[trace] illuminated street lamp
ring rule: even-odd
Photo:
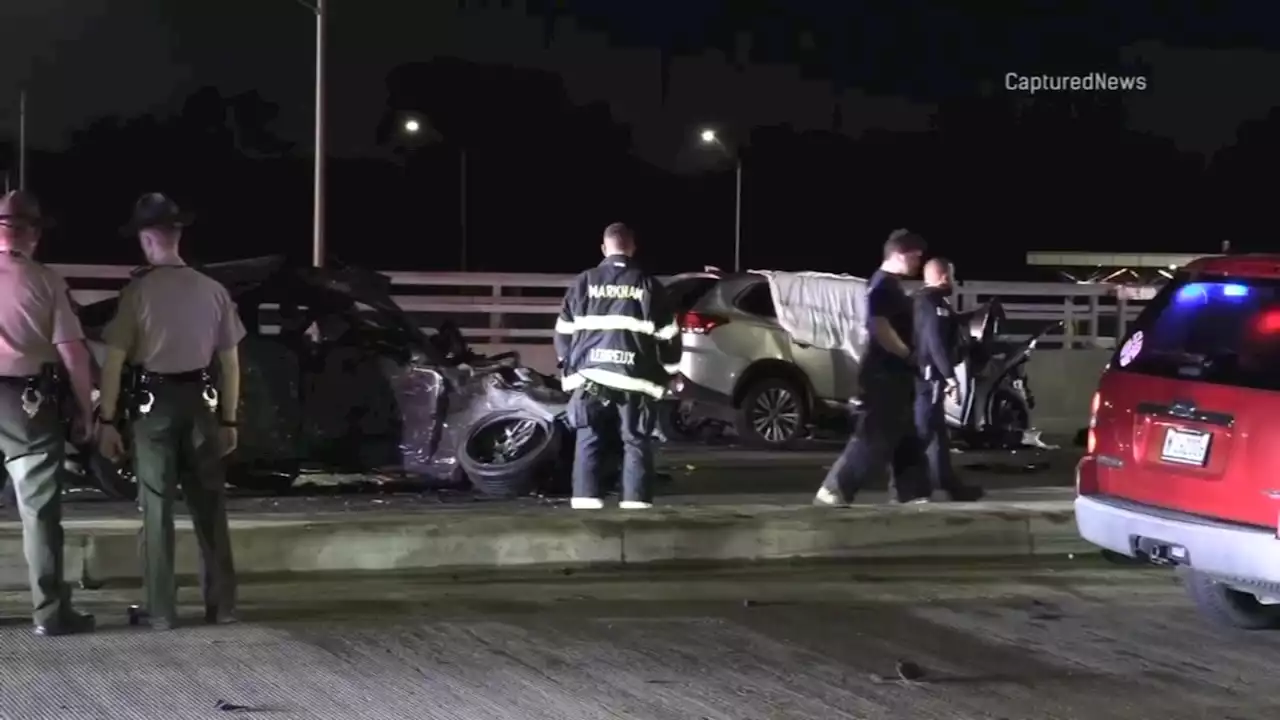
[[[468,200],[467,196],[468,184],[467,176],[468,170],[466,147],[459,147],[459,191],[460,261],[461,270],[466,272],[468,261]],[[444,140],[432,125],[429,118],[407,117],[402,122],[400,127],[404,134],[415,138],[415,144],[430,144]]]
[[[714,146],[727,154],[735,160],[735,218],[734,241],[734,272],[741,272],[741,238],[742,216],[742,187],[743,165],[740,153],[732,151],[722,141],[717,131],[711,128],[705,128],[700,131],[699,138],[703,145]]]

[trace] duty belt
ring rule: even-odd
[[[150,413],[154,406],[155,396],[151,388],[162,385],[186,385],[199,383],[203,386],[202,397],[210,411],[216,410],[219,403],[218,393],[211,374],[208,369],[204,369],[175,373],[160,373],[138,368],[132,371],[129,393],[133,400],[132,404],[138,416],[144,416]]]
[[[581,385],[583,394],[590,396],[606,405],[614,403],[624,403],[628,398],[628,393],[624,391],[587,380]]]
[[[12,376],[0,377],[0,383],[11,385],[22,385],[20,400],[22,409],[29,419],[34,418],[47,399],[56,401],[60,386],[60,373],[58,364],[45,364],[39,374],[28,376]]]

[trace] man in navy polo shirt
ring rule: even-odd
[[[913,302],[901,284],[903,280],[915,277],[920,270],[927,243],[920,236],[904,229],[892,232],[884,246],[884,261],[869,282],[867,308],[867,330],[870,338],[859,375],[863,412],[854,434],[828,473],[813,502],[818,505],[836,506],[849,504],[870,477],[881,477],[894,458],[895,451],[905,443],[915,443],[913,408],[917,366],[908,342],[913,336]],[[898,464],[912,466],[909,471],[915,471],[917,462]],[[904,478],[896,478],[905,491]]]

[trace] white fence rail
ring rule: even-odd
[[[572,279],[573,275],[434,272],[386,272],[395,289],[394,300],[406,311],[420,318],[424,327],[433,327],[446,317],[454,320],[468,337],[479,338],[491,344],[520,345],[549,343],[562,292]],[[960,311],[999,297],[1007,314],[1009,338],[1025,337],[1045,325],[1064,320],[1064,331],[1045,336],[1045,342],[1068,348],[1111,348],[1137,315],[1152,289],[1099,284],[1034,283],[967,281],[958,288],[955,300]],[[131,266],[52,265],[70,284],[77,302],[85,304],[114,296],[130,275]]]

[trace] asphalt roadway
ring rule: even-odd
[[[841,446],[828,443],[815,443],[795,451],[762,451],[726,446],[678,445],[661,448],[657,468],[669,477],[658,490],[658,502],[666,504],[808,504]],[[488,508],[564,502],[563,498],[526,498],[514,501],[488,499],[473,492],[425,490],[417,484],[390,476],[317,474],[303,476],[285,495],[233,489],[229,509],[233,513],[253,514],[364,511],[428,510],[434,507],[457,509],[462,504]],[[1067,499],[1070,495],[1080,450],[1068,447],[1056,450],[970,451],[952,455],[956,469],[969,481],[984,485],[997,498],[1011,500]],[[136,512],[132,504],[110,500],[93,490],[72,490],[63,511],[68,518],[129,515]],[[886,477],[874,483],[856,499],[860,503],[887,503]],[[0,519],[16,519],[16,508],[0,508]]]
[[[676,720],[993,719],[1133,720],[1137,718],[1239,720],[1273,717],[1280,706],[1275,670],[1280,644],[1275,634],[1222,633],[1202,624],[1166,571],[1108,565],[1081,557],[1037,564],[889,565],[869,563],[718,570],[334,577],[306,581],[282,579],[243,588],[240,625],[180,628],[164,634],[126,626],[123,609],[138,590],[78,592],[79,604],[100,616],[98,634],[35,639],[21,621],[27,599],[20,593],[0,594],[0,613],[15,620],[0,629],[0,718],[7,720],[190,720],[229,716],[319,720],[605,720]],[[922,676],[908,683],[897,676],[902,660],[921,668]],[[184,590],[184,612],[194,614],[194,591]]]

